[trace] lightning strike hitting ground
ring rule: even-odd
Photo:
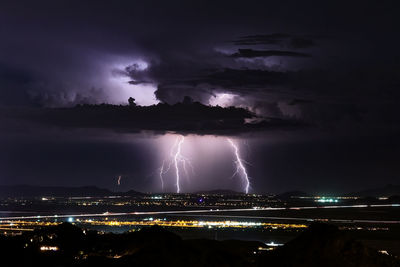
[[[182,167],[187,177],[189,176],[186,165],[189,165],[194,174],[194,170],[190,160],[183,156],[181,152],[183,142],[184,144],[185,137],[181,135],[182,136],[178,136],[170,152],[170,160],[164,160],[160,169],[159,175],[161,183],[162,190],[164,190],[164,179],[163,175],[169,172],[173,164],[175,169],[176,190],[177,194],[181,192],[180,184],[181,174],[180,167]]]
[[[168,170],[164,172],[164,168],[165,160],[163,160],[163,163],[161,167],[160,166],[160,171],[159,175],[161,184],[162,191],[164,191],[164,183],[163,174],[167,172],[169,170],[169,166],[168,169]]]
[[[242,178],[243,179],[245,183],[245,187],[244,190],[246,193],[246,195],[249,191],[250,185],[250,180],[245,167],[243,163],[247,163],[240,157],[238,147],[232,140],[228,138],[227,140],[230,144],[233,147],[236,160],[235,162],[236,166],[236,170],[232,176],[233,177],[240,173]]]
[[[181,156],[181,147],[184,141],[184,136],[181,136],[181,137],[178,144],[178,148],[174,157],[175,166],[176,172],[176,181],[177,193],[180,193],[180,178],[179,167],[179,163]]]

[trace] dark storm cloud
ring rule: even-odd
[[[282,57],[311,57],[311,55],[304,53],[295,52],[291,51],[268,50],[263,50],[243,49],[239,49],[238,52],[231,55],[232,57],[241,58],[245,58],[266,57],[277,56]]]
[[[123,0],[116,6],[105,1],[81,2],[62,1],[56,4],[50,1],[22,4],[4,0],[1,5],[2,66],[14,66],[15,75],[25,74],[31,78],[22,87],[9,77],[4,78],[1,87],[2,104],[19,103],[47,106],[70,106],[81,103],[116,102],[115,97],[118,92],[106,78],[115,63],[120,63],[120,75],[129,77],[131,86],[154,83],[157,88],[156,95],[160,101],[172,104],[179,102],[186,94],[205,105],[220,92],[239,94],[242,98],[241,105],[254,109],[264,103],[265,107],[278,106],[282,103],[290,103],[295,99],[305,99],[311,102],[296,115],[300,117],[311,109],[329,109],[329,103],[344,101],[347,105],[355,92],[348,85],[357,88],[365,86],[350,76],[353,68],[357,68],[367,60],[373,65],[378,59],[387,58],[391,62],[398,54],[382,47],[395,47],[397,42],[393,37],[394,14],[389,3],[378,7],[369,3],[355,4],[305,2],[300,4],[289,0],[290,10],[277,3],[251,1],[246,4],[233,1],[186,3],[179,1],[135,3]],[[119,62],[115,58],[140,58],[150,64],[146,71],[138,71],[129,60]],[[367,93],[369,100],[380,101],[380,96]],[[13,84],[19,90],[8,90]],[[370,40],[377,40],[372,48]],[[379,48],[379,55],[371,52]],[[380,86],[378,78],[373,84]],[[383,42],[387,37],[393,42]],[[279,59],[268,59],[277,55]],[[322,36],[335,36],[328,39]],[[225,43],[233,39],[233,43]],[[352,103],[358,105],[358,100]]]
[[[161,104],[146,107],[138,106],[94,105],[80,105],[73,108],[54,108],[19,110],[13,110],[3,109],[1,119],[9,118],[18,119],[21,126],[27,121],[35,124],[34,128],[57,127],[64,129],[94,128],[119,132],[133,132],[150,131],[157,133],[175,132],[185,134],[195,134],[204,135],[208,134],[217,135],[236,135],[249,132],[261,131],[279,129],[294,129],[305,128],[305,124],[295,120],[285,120],[274,118],[258,118],[251,112],[245,109],[232,107],[227,108],[206,106],[196,102],[192,102],[187,98],[184,102],[173,105]]]
[[[318,39],[316,37],[308,36],[295,36],[287,34],[281,33],[276,33],[272,34],[265,34],[257,35],[243,36],[231,42],[234,44],[240,46],[244,46],[267,45],[277,45],[285,47],[298,48],[307,48],[315,46],[316,44],[314,39]]]
[[[258,88],[269,85],[282,84],[286,83],[289,79],[289,72],[283,72],[264,70],[235,69],[231,69],[223,69],[209,74],[201,79],[188,81],[189,84],[196,85],[203,83],[207,83],[216,86],[220,86],[227,89],[232,88],[243,88],[243,90],[252,90],[252,88]]]
[[[0,83],[3,90],[0,90],[0,105],[5,103],[17,105],[28,105],[30,100],[26,93],[33,79],[32,75],[28,72],[22,69],[17,68],[12,66],[2,65],[0,62]]]
[[[19,169],[18,159],[25,148],[21,143],[30,139],[51,136],[54,125],[64,131],[54,143],[60,144],[69,133],[72,139],[79,139],[83,135],[74,131],[81,127],[133,132],[147,130],[161,132],[170,130],[179,132],[236,134],[257,129],[265,136],[268,129],[299,129],[298,123],[315,126],[307,128],[311,144],[324,131],[334,139],[339,135],[378,134],[374,147],[380,147],[379,142],[389,134],[398,133],[400,125],[398,114],[400,94],[398,11],[395,1],[224,1],[101,1],[0,1],[0,135],[22,136],[20,140],[11,142],[0,164],[7,165],[8,152],[18,143],[20,150],[14,153],[13,167]],[[73,108],[76,104],[127,103],[127,99],[146,90],[146,86],[151,87],[159,102],[174,105],[187,96],[205,105],[225,94],[231,97],[223,106],[245,107],[264,121],[249,125],[243,123],[247,115],[238,115],[232,110],[226,109],[223,116],[208,117],[207,112],[197,115],[185,111],[171,117],[163,108],[156,108],[148,114],[137,113],[124,115],[112,108],[103,107],[96,111],[83,108]],[[282,153],[275,171],[278,175],[285,168],[284,176],[300,182],[307,176],[312,187],[326,172],[315,175],[312,171],[299,178],[302,169],[313,169],[309,162],[318,162],[321,153],[330,154],[330,146],[317,152],[309,160],[301,155],[308,152],[308,143],[299,149],[288,144],[297,137],[272,132],[285,140],[298,170],[292,171],[286,164],[287,153]],[[72,169],[82,169],[79,178],[83,182],[88,173],[101,177],[105,181],[122,167],[112,158],[122,149],[111,149],[107,160],[91,160],[92,155],[99,157],[102,153],[94,152],[81,156]],[[114,172],[104,175],[85,168],[96,168],[98,161],[104,169],[108,160],[115,165]],[[52,156],[58,153],[50,143],[48,157],[39,162],[50,165]],[[131,174],[139,167],[121,155]],[[40,180],[40,176],[22,168],[22,176]],[[84,144],[78,144],[67,159],[71,160]],[[346,174],[347,166],[342,173],[338,170],[331,178],[335,180]],[[72,107],[65,110],[40,109],[32,107]],[[142,148],[133,158],[138,162],[146,148]],[[364,143],[352,149],[355,159],[360,155],[357,151]],[[266,148],[258,155],[276,155]],[[51,181],[54,173],[44,175],[43,181]],[[32,168],[40,173],[41,165],[31,163]],[[263,172],[259,179],[255,173],[254,182],[265,180]],[[30,149],[40,151],[39,146],[32,145]],[[67,181],[73,173],[61,176]],[[28,154],[41,158],[40,152]],[[359,162],[360,174],[364,160]],[[61,166],[69,168],[67,160]],[[393,169],[392,178],[399,170]],[[28,155],[24,162],[30,163]]]

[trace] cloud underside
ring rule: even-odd
[[[73,108],[59,108],[37,109],[21,112],[16,116],[21,119],[35,122],[43,126],[55,126],[63,128],[94,128],[110,130],[121,132],[131,132],[152,131],[157,133],[174,132],[185,134],[192,134],[235,135],[249,132],[279,129],[295,129],[306,125],[296,120],[286,120],[275,118],[258,118],[252,113],[246,109],[231,107],[226,108],[206,106],[196,102],[189,104],[185,104],[179,103],[174,105],[162,104],[144,107],[140,106],[120,106],[104,104],[102,105],[80,105]]]
[[[316,45],[315,36],[298,36],[280,33],[275,33],[273,34],[264,34],[243,36],[236,39],[232,41],[233,44],[241,46],[269,45],[276,45],[289,47],[294,48],[307,48],[312,47]]]
[[[231,55],[232,57],[241,58],[255,58],[270,57],[274,56],[285,57],[311,57],[311,55],[310,54],[291,51],[271,50],[263,50],[243,49],[239,49],[238,52]]]

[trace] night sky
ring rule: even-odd
[[[398,110],[400,102],[400,18],[394,1],[131,1],[0,1],[0,184],[67,185],[75,186],[92,185],[122,191],[132,189],[147,192],[175,191],[174,168],[164,175],[166,187],[161,189],[159,173],[162,163],[169,160],[174,144],[181,135],[186,137],[181,152],[192,165],[188,175],[182,173],[182,192],[218,189],[244,190],[240,175],[232,176],[236,169],[234,151],[227,141],[228,137],[237,145],[251,182],[250,193],[278,193],[293,190],[321,193],[348,192],[400,182],[400,119]],[[189,111],[165,122],[161,108],[154,108],[154,114],[124,127],[115,124],[116,118],[97,116],[94,125],[83,119],[86,110],[73,108],[79,104],[99,104],[128,105],[128,98],[133,97],[138,106],[149,106],[164,103],[171,105],[181,102],[185,96],[204,105],[221,106],[226,114],[238,115],[229,106],[248,109],[262,126],[250,131],[247,126],[225,123],[217,130],[204,122],[208,115],[194,118]],[[46,116],[60,108],[67,108],[64,117],[70,122],[68,126]],[[121,185],[116,184],[121,175]]]

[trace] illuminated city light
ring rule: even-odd
[[[57,251],[60,249],[56,246],[41,246],[40,249],[42,251]]]
[[[169,221],[162,219],[147,218],[141,221],[106,221],[102,220],[96,221],[86,221],[86,223],[90,223],[92,225],[120,226],[150,226],[157,225],[163,227],[195,228],[254,228],[277,229],[286,229],[293,228],[295,229],[306,228],[307,226],[303,224],[295,224],[273,223],[254,222],[240,221],[208,221],[186,220],[177,220]]]
[[[272,241],[270,243],[266,243],[267,246],[274,247],[282,246],[285,244],[277,243],[276,243]]]
[[[318,198],[315,200],[316,202],[325,203],[337,203],[338,201],[338,199],[331,198],[327,198],[323,197],[322,198]]]
[[[390,255],[387,250],[378,250],[379,253],[386,255]]]

